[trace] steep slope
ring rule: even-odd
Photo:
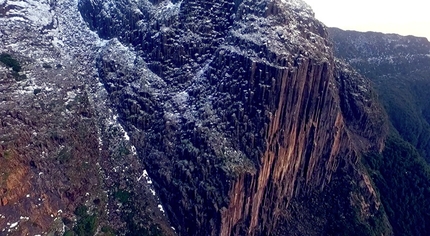
[[[428,163],[429,134],[428,103],[430,84],[429,58],[430,44],[426,39],[409,36],[389,35],[371,32],[364,33],[351,31],[344,31],[334,28],[329,31],[334,41],[335,53],[347,60],[357,69],[368,76],[376,85],[380,99],[386,107],[388,117],[392,124],[390,137],[387,141],[384,150],[381,154],[371,153],[367,154],[363,160],[377,188],[395,235],[428,235],[430,231],[429,203],[430,193],[430,168],[424,157]]]
[[[332,27],[329,31],[334,43],[335,54],[339,57],[344,59],[364,75],[372,80],[389,115],[391,123],[403,138],[415,146],[425,158],[429,161],[430,145],[430,104],[427,98],[430,98],[430,43],[427,39],[410,36],[389,35],[380,33],[370,32],[365,33],[350,31],[343,31]]]
[[[366,173],[357,161],[361,152],[369,150],[381,150],[386,131],[382,114],[366,81],[351,69],[333,58],[325,27],[315,19],[309,7],[301,1],[192,1],[97,1],[81,0],[79,6],[85,21],[102,37],[110,40],[100,53],[98,64],[99,75],[131,138],[154,183],[171,221],[180,235],[301,235],[336,234],[337,230],[332,219],[312,219],[312,206],[298,203],[311,196],[326,196],[333,201],[338,198],[342,206],[331,212],[339,217],[343,211],[355,217],[344,221],[353,221],[351,232],[363,226],[370,227],[364,233],[372,235],[371,219],[378,218],[381,228],[378,234],[390,235],[390,227],[381,212],[379,200]],[[321,228],[307,228],[303,217],[309,217],[310,224],[317,223]],[[302,213],[291,208],[298,205],[308,209]],[[337,193],[335,186],[344,186],[345,193]],[[320,208],[325,211],[331,207],[327,205]],[[133,47],[132,51],[122,45]]]
[[[113,235],[116,231],[125,233],[124,226],[140,225],[140,234],[163,231],[166,236],[174,234],[167,219],[158,207],[159,203],[151,191],[150,178],[144,173],[144,167],[133,152],[133,148],[126,139],[124,130],[115,118],[116,113],[111,110],[106,102],[106,92],[97,79],[94,58],[103,41],[86,26],[79,14],[76,1],[57,1],[9,0],[0,2],[0,223],[0,235],[90,235],[96,232],[100,235]],[[136,219],[128,212],[132,210],[140,216]]]

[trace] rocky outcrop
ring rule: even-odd
[[[388,133],[387,116],[383,108],[378,102],[378,97],[376,93],[372,88],[370,81],[358,73],[350,66],[343,61],[336,59],[335,61],[335,65],[334,75],[339,91],[340,104],[341,110],[355,145],[358,150],[376,151],[381,152],[384,146],[383,141],[385,140],[380,137],[385,137]]]
[[[379,208],[378,198],[371,187],[365,172],[359,170],[357,161],[361,152],[371,149],[380,150],[385,136],[384,120],[379,118],[381,110],[373,98],[367,81],[333,57],[325,28],[314,16],[309,7],[301,1],[292,0],[256,1],[165,1],[161,2],[139,1],[95,1],[81,0],[79,7],[84,18],[103,38],[112,39],[101,51],[98,61],[99,75],[119,113],[143,162],[147,168],[172,223],[180,235],[266,235],[289,234],[278,231],[284,223],[299,220],[287,219],[285,212],[290,210],[290,203],[310,193],[323,193],[331,184],[332,176],[348,176],[353,181],[362,182],[349,205],[361,204],[366,221]],[[123,45],[134,47],[133,52]]]

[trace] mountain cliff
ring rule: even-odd
[[[2,130],[1,157],[9,161],[1,165],[5,181],[1,182],[2,202],[0,226],[12,233],[28,232],[38,234],[60,232],[71,235],[113,234],[136,235],[350,235],[392,235],[392,229],[370,176],[360,160],[363,153],[370,151],[379,153],[383,148],[388,129],[382,107],[378,103],[368,81],[343,62],[334,58],[326,27],[316,20],[310,7],[300,0],[216,1],[81,0],[77,1],[8,1],[0,1],[0,12],[2,27],[2,88],[5,92],[1,105],[6,113],[1,123]],[[24,212],[27,202],[44,201],[44,210],[29,213],[28,219],[15,216],[15,212]],[[48,200],[33,198],[28,186],[38,186],[32,191],[49,196]],[[26,182],[22,189],[16,188],[18,182]],[[10,130],[18,131],[15,136],[9,138]],[[32,123],[35,118],[42,123]]]
[[[384,139],[383,120],[374,119],[381,114],[374,102],[367,82],[350,68],[333,58],[325,27],[313,18],[313,13],[305,3],[298,1],[235,1],[200,2],[194,1],[166,2],[118,2],[80,1],[80,10],[91,28],[97,31],[101,37],[118,39],[107,46],[98,59],[99,74],[120,114],[122,121],[135,139],[133,142],[156,185],[160,197],[167,209],[167,213],[180,234],[203,235],[256,235],[271,234],[278,226],[292,199],[313,191],[323,191],[339,168],[354,168],[361,152],[371,149],[380,150]],[[118,50],[120,43],[132,46],[137,52],[131,56]],[[366,178],[363,172],[352,173],[357,183]],[[369,195],[373,191],[370,184],[359,189]],[[378,210],[378,203],[374,203],[371,212]],[[372,201],[379,201],[374,194]]]

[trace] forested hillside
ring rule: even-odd
[[[378,190],[384,210],[387,214],[395,235],[430,235],[430,170],[429,165],[430,155],[430,44],[427,39],[410,36],[389,35],[371,32],[364,33],[352,31],[345,31],[335,28],[330,28],[329,31],[334,43],[335,54],[352,65],[356,69],[372,81],[385,108],[391,125],[389,137],[386,142],[382,153],[373,152],[366,155],[362,160]]]
[[[335,28],[329,28],[330,37],[334,40],[334,51],[336,56],[345,60],[362,74],[371,80],[378,92],[380,100],[384,105],[394,129],[403,138],[417,148],[422,156],[429,162],[430,158],[430,53],[430,42],[425,38],[368,32],[364,33],[352,31],[345,31]]]

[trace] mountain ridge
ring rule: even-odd
[[[179,233],[219,235],[239,234],[260,235],[264,232],[272,232],[276,225],[276,218],[271,218],[272,213],[288,207],[288,202],[300,193],[322,188],[330,182],[330,177],[341,161],[345,165],[355,165],[354,161],[341,159],[356,158],[361,149],[381,145],[382,141],[369,142],[349,147],[352,130],[348,131],[341,111],[334,78],[335,64],[324,27],[309,14],[298,13],[288,5],[296,2],[282,1],[237,2],[234,6],[227,1],[219,1],[210,9],[205,5],[197,6],[194,1],[180,2],[179,18],[168,14],[169,20],[155,18],[154,28],[137,26],[123,31],[120,26],[114,32],[124,43],[134,45],[143,58],[150,61],[147,67],[170,87],[160,91],[177,91],[166,97],[152,96],[150,90],[142,91],[114,83],[122,75],[111,68],[122,68],[114,60],[103,58],[99,65],[102,81],[112,87],[108,89],[122,114],[123,121],[130,130],[143,129],[148,140],[143,143],[164,143],[165,147],[142,146],[135,142],[138,151],[147,155],[142,157],[154,172],[150,173],[157,184],[163,201],[168,205],[174,199],[183,204],[167,210]],[[126,16],[127,6],[134,5],[120,3],[106,14],[98,2],[81,1],[81,10],[91,27],[103,35],[110,24],[111,15]],[[343,107],[345,111],[352,111],[346,106],[355,104],[355,109],[365,112],[371,104],[351,98]],[[197,41],[206,42],[206,54],[181,38],[189,39],[188,33]],[[223,21],[222,17],[216,22],[203,27],[197,22],[210,22],[211,13],[220,14],[233,21]],[[130,30],[143,37],[150,47],[140,45],[141,40],[135,41],[124,36]],[[194,204],[194,208],[208,208],[206,214],[190,214],[190,200],[201,204]],[[227,37],[208,40],[205,35],[205,27],[218,30],[211,34]],[[152,7],[156,9],[163,5],[152,4],[141,7],[142,16],[150,15]],[[341,70],[336,74],[340,82],[355,75]],[[200,183],[206,183],[206,190],[190,193],[185,189],[194,189]],[[147,107],[138,95],[146,92],[146,101],[153,107]],[[356,89],[353,83],[343,87],[346,93]],[[180,19],[200,19],[196,21],[175,22]],[[217,176],[217,182],[209,180],[207,176]],[[207,16],[194,14],[209,10]],[[204,216],[215,214],[208,222]],[[164,101],[164,107],[158,107],[159,100]],[[163,139],[157,134],[162,133],[168,140]],[[138,121],[145,120],[147,128]],[[199,75],[193,84],[194,73]],[[349,122],[353,122],[356,117],[350,116]],[[181,51],[181,45],[190,50]],[[369,117],[362,116],[364,124]],[[135,116],[135,120],[129,120],[130,115]],[[186,223],[198,221],[198,225]],[[206,156],[199,154],[203,149]],[[172,46],[180,49],[172,51]],[[145,80],[145,75],[141,75],[141,80]],[[183,90],[189,83],[193,85]],[[219,189],[216,194],[211,189]],[[338,128],[330,130],[331,125]],[[130,101],[124,104],[124,98]],[[177,182],[171,180],[171,174]],[[189,58],[182,61],[178,58]]]
[[[332,45],[325,26],[314,18],[313,11],[302,1],[270,0],[248,1],[103,1],[57,1],[10,0],[0,3],[1,43],[6,46],[0,51],[20,64],[22,71],[15,72],[1,63],[1,118],[0,155],[5,160],[12,160],[2,173],[6,180],[1,186],[1,229],[11,234],[29,233],[33,234],[168,235],[339,235],[393,235],[392,228],[367,170],[360,161],[362,153],[382,150],[387,133],[386,120],[367,79],[333,56]],[[27,179],[34,190],[14,191],[21,178]],[[10,138],[10,130],[17,133]]]
[[[428,105],[430,72],[428,68],[430,61],[428,55],[430,44],[426,39],[411,36],[387,35],[379,33],[364,33],[334,29],[329,29],[334,45],[335,54],[347,61],[361,73],[370,79],[378,94],[378,98],[384,106],[390,123],[390,135],[386,142],[383,152],[379,154],[371,153],[364,155],[363,161],[371,176],[380,195],[389,220],[395,233],[401,235],[427,235],[429,230],[426,226],[430,220],[426,213],[428,204],[427,200],[430,195],[428,188],[430,169],[428,165],[428,142],[429,132]],[[411,190],[406,193],[404,189]]]
[[[395,35],[386,35],[379,33],[363,33],[351,31],[344,31],[334,28],[329,30],[335,43],[334,49],[338,56],[345,60],[367,77],[372,80],[387,111],[391,119],[391,123],[401,136],[418,148],[423,156],[428,159],[427,154],[429,150],[429,146],[427,138],[429,134],[429,121],[428,117],[429,105],[423,98],[428,97],[428,93],[424,92],[429,88],[429,71],[427,66],[430,62],[430,58],[428,55],[430,51],[430,45],[429,41],[423,38],[410,36],[406,37]],[[376,46],[379,50],[373,50]]]

